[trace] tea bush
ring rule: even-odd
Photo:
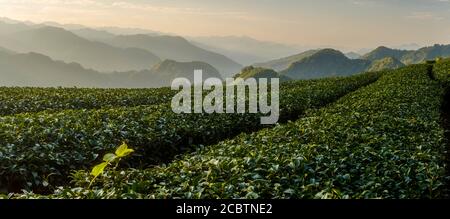
[[[375,83],[350,94],[328,107],[321,109],[308,111],[305,116],[297,121],[249,134],[242,134],[237,137],[183,156],[169,164],[143,170],[133,169],[123,171],[109,172],[107,177],[100,181],[91,189],[85,189],[87,172],[78,172],[74,188],[58,188],[53,195],[43,197],[32,194],[21,194],[15,198],[177,198],[358,198],[441,198],[445,185],[444,132],[439,123],[441,97],[443,91],[442,86],[427,75],[427,65],[413,65],[385,75]]]
[[[0,176],[0,188],[6,188],[10,191],[17,191],[21,189],[40,191],[47,191],[55,186],[67,184],[70,171],[87,168],[100,159],[99,155],[113,149],[116,145],[124,140],[133,145],[136,151],[125,165],[137,168],[142,168],[168,161],[175,156],[186,152],[201,145],[209,145],[244,132],[249,132],[265,127],[260,124],[260,115],[256,114],[174,114],[168,104],[161,105],[128,107],[117,107],[109,109],[85,110],[66,110],[52,113],[46,112],[0,117]],[[280,96],[281,117],[285,119],[296,118],[308,109],[322,107],[336,100],[346,94],[377,80],[382,73],[367,73],[345,78],[336,78],[298,82],[297,86],[291,84],[289,89],[282,88]]]

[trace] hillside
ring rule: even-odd
[[[286,57],[279,59],[273,60],[266,62],[253,64],[255,65],[253,66],[273,69],[277,71],[281,71],[287,69],[290,65],[314,54],[320,50],[310,50],[305,52],[304,52],[294,55]]]
[[[368,67],[367,71],[379,71],[387,69],[396,69],[405,66],[404,64],[395,58],[393,57],[389,57],[373,61],[371,65]]]
[[[344,54],[346,55],[346,56],[351,59],[360,59],[361,57],[361,55],[357,53],[353,52],[349,52]]]
[[[120,48],[99,42],[89,41],[61,28],[51,27],[43,27],[41,28],[33,29],[16,32],[3,37],[0,41],[0,46],[20,52],[35,52],[47,55],[55,59],[70,62],[77,62],[87,68],[91,68],[100,71],[108,72],[115,71],[123,71],[149,69],[155,64],[160,61],[159,57],[144,49],[132,48]]]
[[[393,49],[385,47],[380,47],[363,56],[363,59],[365,59],[373,61],[389,57],[393,57],[405,64],[415,64],[423,62],[427,60],[434,59],[438,57],[450,57],[450,45],[441,45],[437,44],[435,45],[421,48],[417,50],[403,50]]]
[[[292,80],[292,79],[286,76],[282,75],[271,69],[265,69],[265,68],[249,66],[250,67],[245,67],[241,72],[234,77],[237,78],[242,78],[244,79],[253,78],[257,79],[262,78],[279,78],[281,83],[282,82]]]
[[[364,71],[369,66],[371,62],[366,60],[356,59],[353,60],[348,58],[341,52],[336,50],[330,49],[325,49],[317,52],[312,55],[292,64],[289,68],[279,73],[294,79],[306,79],[327,77],[334,76],[345,76]]]
[[[11,55],[12,54],[16,53],[8,49],[1,47],[0,48],[0,55],[2,53]]]
[[[212,77],[221,79],[222,78],[220,74],[217,69],[210,65],[206,63],[202,62],[179,62],[171,60],[165,60],[155,65],[152,69],[148,70],[129,72],[116,73],[112,75],[111,79],[113,84],[120,84],[126,87],[170,87],[173,80],[181,77],[189,79],[194,84],[194,71],[199,69],[203,70],[203,80],[207,79]]]
[[[446,197],[448,187],[445,154],[447,146],[445,140],[448,129],[442,122],[442,105],[445,101],[443,81],[449,65],[441,62],[433,67],[436,78],[431,78],[428,64],[414,65],[387,72],[371,72],[352,76],[317,80],[295,81],[282,88],[280,94],[280,113],[282,119],[275,127],[266,127],[260,124],[259,118],[249,113],[232,116],[224,114],[175,114],[168,104],[129,107],[111,107],[101,94],[86,90],[83,99],[93,94],[105,108],[48,112],[39,112],[39,106],[29,106],[34,113],[18,114],[2,117],[1,136],[3,144],[12,146],[0,148],[1,151],[13,155],[0,157],[3,176],[0,181],[5,194],[0,196],[5,198],[94,199],[160,198],[165,199],[206,199],[226,197],[272,199],[400,199],[439,198]],[[109,165],[108,156],[98,158],[98,154],[114,153],[119,155],[121,150],[116,150],[118,144],[122,150],[133,149],[119,165],[120,171],[108,169],[97,179],[90,169],[96,169],[97,165]],[[25,162],[15,157],[33,157]],[[134,104],[140,100],[124,98]],[[162,97],[166,91],[154,91]],[[54,191],[47,186],[62,188]],[[55,157],[61,157],[58,162],[53,162]],[[247,191],[248,187],[252,187],[252,194]],[[316,183],[319,175],[322,183]],[[35,97],[45,100],[49,97]],[[15,104],[10,101],[6,107]],[[49,171],[54,177],[48,178]],[[399,145],[408,145],[399,149]]]
[[[10,34],[13,33],[30,29],[31,28],[30,26],[23,23],[19,23],[11,21],[0,19],[0,35]]]
[[[450,57],[450,45],[443,45],[435,44],[437,45],[426,47],[424,47],[416,51],[408,53],[402,57],[402,62],[406,64],[420,63],[421,62],[434,59],[438,57]]]
[[[90,87],[100,87],[106,85],[106,75],[104,75],[92,70],[84,69],[81,65],[73,63],[69,64],[62,62],[53,60],[46,56],[35,53],[8,55],[10,54],[0,53],[0,64],[1,68],[0,75],[2,79],[0,82],[0,86],[38,86],[42,87],[57,86],[62,86],[71,87],[75,86]]]
[[[293,54],[304,48],[299,48],[299,46],[291,45],[287,45],[279,43],[258,40],[245,36],[209,36],[207,37],[192,37],[188,38],[192,43],[202,48],[222,54],[235,60],[244,65],[251,65],[254,63],[262,62]]]
[[[123,72],[118,72],[106,74],[90,69],[86,69],[79,64],[75,63],[68,63],[53,60],[49,57],[44,55],[35,53],[21,54],[11,54],[0,51],[0,65],[2,68],[0,72],[1,81],[0,86],[22,86],[45,87],[55,87],[59,86],[66,87],[71,87],[75,86],[80,87],[125,87],[129,88],[146,87],[169,87],[172,80],[178,77],[184,77],[193,81],[193,75],[194,69],[204,69],[204,78],[209,77],[216,77],[220,78],[218,71],[208,64],[200,62],[183,63],[167,60],[156,65],[150,70]]]
[[[77,29],[69,30],[73,33],[81,37],[89,40],[98,41],[102,41],[111,39],[117,36],[109,32],[103,30],[99,30],[90,28],[80,28],[82,29]]]
[[[230,76],[241,70],[242,66],[238,63],[230,59],[223,55],[208,51],[200,48],[190,43],[184,38],[176,36],[153,36],[141,34],[139,35],[122,35],[106,41],[104,41],[112,45],[125,48],[126,47],[132,47],[144,49],[150,51],[163,59],[169,59],[181,62],[186,62],[199,61],[208,63],[218,69],[222,76],[225,77]]]
[[[402,57],[412,51],[393,49],[382,46],[381,46],[363,56],[362,59],[366,59],[372,61],[379,60],[388,57],[393,57],[399,60],[402,60]]]

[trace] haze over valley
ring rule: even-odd
[[[193,78],[193,69],[202,68],[206,75],[224,78],[240,75],[250,76],[271,75],[288,80],[310,79],[337,76],[346,76],[362,72],[396,68],[437,58],[450,56],[450,39],[445,37],[447,29],[436,26],[448,23],[449,18],[441,8],[449,3],[445,1],[434,1],[426,5],[420,0],[412,4],[415,10],[426,8],[431,12],[410,14],[401,7],[404,1],[399,1],[398,5],[380,1],[343,2],[347,9],[337,9],[330,14],[339,20],[346,20],[341,16],[351,9],[368,11],[372,8],[390,8],[398,19],[384,30],[398,31],[394,27],[413,23],[422,30],[419,34],[404,35],[404,40],[397,39],[398,35],[416,31],[412,29],[395,35],[383,31],[376,41],[369,35],[377,30],[370,13],[365,15],[349,14],[350,18],[360,16],[373,29],[359,28],[355,20],[348,21],[357,29],[349,29],[350,26],[341,26],[349,34],[346,38],[335,34],[333,38],[326,37],[329,28],[319,19],[308,19],[315,27],[297,20],[290,23],[280,14],[282,10],[293,17],[310,16],[303,8],[296,8],[303,13],[299,16],[286,6],[300,4],[296,2],[274,6],[272,11],[262,6],[249,10],[247,3],[239,3],[242,10],[232,9],[239,12],[229,14],[227,21],[219,20],[214,14],[207,14],[204,10],[186,12],[179,1],[176,6],[166,2],[144,3],[132,1],[123,4],[100,1],[96,4],[86,5],[57,1],[38,4],[32,1],[7,3],[0,1],[0,16],[12,16],[0,18],[0,55],[2,86],[69,86],[92,87],[153,87],[170,86],[171,81],[177,77]],[[144,16],[153,16],[142,12],[153,9],[155,14],[179,14],[187,19],[182,23],[194,28],[197,32],[188,31],[181,25],[161,20],[165,27],[150,20],[127,25],[112,19],[108,22],[100,22],[99,18],[88,13],[84,19],[70,20],[55,13],[57,8],[72,16],[77,12],[69,7],[85,10],[88,6],[107,16],[122,9],[127,13],[135,12]],[[210,1],[204,5],[211,11],[221,11]],[[28,12],[32,7],[39,11],[40,17],[31,16]],[[251,19],[258,20],[259,25],[243,30],[244,25],[256,24]],[[224,29],[215,29],[210,25],[213,19]],[[319,3],[308,6],[320,10],[325,7]],[[429,30],[432,38],[427,39],[421,34]],[[267,13],[267,22],[260,16],[263,11]],[[297,22],[301,31],[296,28],[285,28],[286,25],[296,27]],[[388,25],[383,17],[378,23]],[[239,17],[243,22],[232,22]],[[210,21],[200,17],[212,17]],[[136,21],[131,15],[129,22]],[[424,27],[425,19],[430,24]],[[48,10],[45,14],[38,10]],[[14,8],[16,13],[10,13]],[[151,29],[151,24],[157,29]],[[265,35],[260,34],[264,29]]]

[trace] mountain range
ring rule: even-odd
[[[286,56],[297,53],[300,51],[305,50],[308,48],[295,45],[289,45],[259,40],[244,36],[211,36],[207,37],[189,37],[188,39],[194,44],[205,49],[219,53],[238,61],[240,64],[249,65],[253,63],[260,62]]]
[[[56,27],[45,26],[40,28],[25,30],[1,36],[0,41],[0,46],[22,53],[34,52],[47,55],[55,59],[70,62],[76,62],[87,68],[91,68],[103,72],[119,71],[140,70],[149,69],[155,64],[161,61],[159,57],[146,50],[138,48],[121,48],[112,46],[105,43],[91,41],[80,37],[64,29]]]
[[[34,24],[15,22],[10,22],[0,21],[0,46],[15,51],[24,53],[31,52],[41,53],[49,56],[54,59],[69,62],[77,62],[87,68],[91,68],[101,72],[124,71],[151,69],[154,65],[162,60],[169,59],[181,62],[186,62],[199,61],[209,63],[221,72],[222,77],[230,76],[240,71],[242,65],[234,61],[223,55],[203,49],[194,45],[182,37],[165,35],[136,34],[132,35],[116,35],[102,29],[94,29],[76,25],[63,25],[47,26],[43,24]],[[82,27],[81,29],[75,29],[70,31],[61,27],[70,26],[71,28]],[[122,30],[117,32],[126,32],[127,28]],[[115,29],[113,28],[103,28],[106,29]]]
[[[109,87],[134,88],[157,87],[165,87],[170,86],[172,80],[179,77],[184,77],[193,81],[194,69],[203,69],[204,78],[211,77],[221,78],[219,71],[207,63],[199,62],[178,62],[171,60],[166,60],[159,63],[149,70],[121,72],[107,73],[102,73],[91,69],[87,69],[77,63],[68,63],[54,60],[47,56],[33,52],[29,53],[14,54],[0,49],[0,64],[1,68],[0,75],[1,79],[0,86],[20,86],[43,87],[54,87],[58,86],[69,87]]]
[[[445,57],[450,56],[450,45],[444,45],[436,44],[433,46],[423,47],[417,50],[405,50],[393,49],[382,46],[377,48],[371,52],[363,56],[364,59],[375,60],[384,58],[389,57],[393,57],[405,64],[410,64],[419,63],[427,60],[434,59],[438,57]]]
[[[137,88],[154,87],[169,87],[175,78],[187,78],[193,85],[194,81],[194,70],[201,69],[203,74],[203,80],[206,80],[208,78],[216,78],[223,79],[219,71],[212,66],[207,63],[195,61],[196,62],[179,62],[171,60],[166,60],[157,64],[150,70],[126,72],[117,72],[110,76],[111,83],[112,83],[117,87],[133,87]]]
[[[450,56],[450,45],[435,45],[414,50],[395,49],[381,46],[363,55],[355,53],[345,53],[332,49],[321,49],[309,50],[292,55],[297,51],[303,51],[294,45],[291,49],[286,45],[260,41],[246,37],[214,37],[186,38],[139,29],[128,28],[90,28],[77,24],[63,25],[55,23],[36,24],[29,22],[21,22],[0,18],[0,61],[2,81],[0,85],[9,86],[69,86],[92,87],[153,87],[168,86],[174,78],[183,77],[193,80],[193,72],[197,69],[203,69],[205,77],[225,78],[235,76],[246,78],[276,77],[284,81],[289,80],[308,79],[335,76],[343,76],[365,71],[376,71],[395,68],[436,58]],[[258,62],[242,69],[242,65],[217,51],[241,58],[246,63],[252,60],[271,60],[264,62]],[[267,57],[278,57],[272,59]]]
[[[439,57],[450,57],[450,45],[437,45],[428,47],[424,47],[417,50],[403,50],[393,49],[382,46],[358,58],[348,58],[349,54],[343,54],[342,52],[332,49],[311,50],[283,58],[269,61],[264,63],[256,63],[252,65],[256,67],[270,68],[276,70],[282,75],[288,76],[293,79],[304,79],[319,78],[333,76],[343,76],[365,71],[377,71],[385,69],[391,69],[400,67],[409,64],[419,63]]]
[[[137,35],[121,35],[105,41],[108,44],[123,48],[141,48],[152,52],[163,59],[171,59],[184,62],[199,61],[205,62],[210,64],[220,71],[224,78],[239,72],[242,67],[242,65],[230,59],[223,55],[208,51],[195,46],[185,39],[178,36],[151,36],[143,34],[139,34]]]
[[[330,49],[324,49],[318,51],[311,55],[291,64],[288,68],[280,72],[281,74],[289,77],[295,79],[307,79],[320,78],[334,76],[343,76],[350,75],[355,73],[362,72],[368,68],[368,66],[372,63],[368,60],[358,59],[350,59],[345,56],[342,52],[336,50]]]

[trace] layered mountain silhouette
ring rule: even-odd
[[[216,69],[207,63],[197,62],[193,62],[185,63],[168,60],[162,61],[149,70],[108,73],[102,73],[91,69],[87,69],[76,63],[67,63],[60,61],[56,61],[47,56],[37,53],[13,54],[0,50],[0,64],[1,68],[0,75],[1,79],[0,86],[22,86],[45,87],[54,87],[58,86],[69,87],[126,87],[130,88],[163,87],[167,87],[171,85],[171,81],[178,77],[185,77],[193,81],[194,69],[202,69],[204,73],[204,77],[215,77],[220,78],[220,75]]]
[[[215,78],[222,79],[219,71],[212,66],[207,63],[201,62],[179,62],[171,60],[166,60],[157,64],[150,70],[127,72],[122,72],[114,73],[111,77],[112,83],[119,87],[170,87],[172,82],[176,78],[186,78],[190,80],[192,85],[194,83],[194,70],[202,70],[203,76],[203,80],[210,78]]]
[[[341,52],[333,49],[311,50],[295,55],[263,63],[257,63],[253,66],[273,69],[277,71],[282,75],[286,76],[293,79],[309,79],[336,76],[344,76],[366,71],[378,71],[386,69],[393,69],[401,67],[408,64],[414,64],[423,62],[427,60],[432,60],[438,57],[450,57],[450,45],[436,45],[428,47],[424,47],[417,50],[404,50],[392,49],[387,47],[381,46],[359,58],[354,54],[344,54]]]
[[[123,48],[131,47],[144,49],[150,51],[158,56],[162,59],[170,59],[183,62],[200,61],[208,63],[218,69],[223,77],[227,77],[239,72],[242,67],[242,65],[230,59],[223,55],[205,50],[195,46],[182,37],[174,36],[153,36],[142,34],[136,35],[125,35],[117,36],[104,42]]]
[[[68,87],[76,86],[85,87],[104,87],[108,86],[107,79],[107,75],[92,70],[84,69],[81,65],[74,63],[69,64],[59,61],[53,61],[50,57],[35,53],[19,54],[11,54],[0,51],[0,67],[1,65],[0,76],[2,79],[0,82],[0,86],[22,86],[45,87],[61,86]]]
[[[206,37],[192,37],[188,38],[192,43],[202,48],[222,54],[235,60],[242,64],[247,65],[290,55],[304,49],[299,46],[263,41],[244,36],[210,36]]]
[[[388,48],[383,46],[378,48],[363,56],[362,58],[373,61],[389,57],[392,57],[400,61],[405,64],[411,64],[418,63],[437,58],[438,57],[446,57],[450,56],[450,45],[443,45],[435,44],[434,46],[424,47],[417,50],[401,50]]]
[[[450,45],[442,45],[436,44],[436,45],[428,47],[424,47],[416,51],[410,52],[403,56],[401,60],[403,63],[408,64],[423,62],[423,61],[430,60],[434,59],[438,57],[449,57],[450,55]]]
[[[204,78],[211,77],[221,78],[230,77],[239,73],[239,77],[248,78],[277,77],[283,80],[320,78],[334,76],[345,76],[360,72],[397,68],[407,64],[413,64],[440,57],[450,57],[450,45],[436,45],[413,50],[394,49],[382,46],[360,57],[355,53],[343,53],[333,49],[310,50],[298,54],[261,63],[254,64],[241,70],[242,66],[233,60],[216,52],[223,51],[236,57],[241,56],[244,61],[254,58],[270,57],[277,53],[291,53],[285,45],[259,41],[246,37],[211,37],[197,38],[197,42],[191,42],[182,37],[165,35],[147,30],[128,28],[88,28],[77,24],[63,25],[55,23],[36,24],[29,22],[21,22],[0,18],[0,57],[2,85],[15,86],[71,86],[94,87],[153,87],[168,86],[174,78],[183,77],[193,80],[193,72],[197,69],[204,69]]]
[[[40,28],[21,31],[13,33],[3,36],[0,40],[0,46],[2,46],[15,51],[24,53],[29,52],[34,52],[47,55],[55,59],[70,62],[75,62],[79,63],[85,67],[105,72],[117,71],[141,70],[150,68],[155,64],[162,60],[158,57],[147,50],[136,48],[121,48],[112,46],[104,43],[87,40],[61,28],[45,26]]]
[[[25,23],[13,21],[6,21],[0,21],[0,46],[23,53],[32,52],[41,53],[50,56],[51,58],[67,62],[76,62],[88,68],[103,72],[124,71],[137,71],[147,69],[151,69],[154,65],[162,60],[169,59],[181,62],[188,62],[199,61],[208,63],[217,68],[223,77],[230,76],[240,71],[242,65],[221,54],[209,51],[194,45],[182,37],[175,36],[159,35],[155,32],[133,28],[123,28],[107,27],[95,29],[77,25],[64,25],[49,22],[42,24]],[[116,33],[123,34],[131,33],[135,35],[116,35]]]
[[[98,30],[90,28],[83,28],[79,29],[69,30],[73,33],[83,38],[95,41],[100,41],[100,42],[114,38],[116,35],[106,31],[102,30]]]
[[[30,29],[32,27],[28,25],[20,22],[15,22],[15,21],[3,18],[4,19],[0,19],[0,35],[10,34],[13,33]]]

